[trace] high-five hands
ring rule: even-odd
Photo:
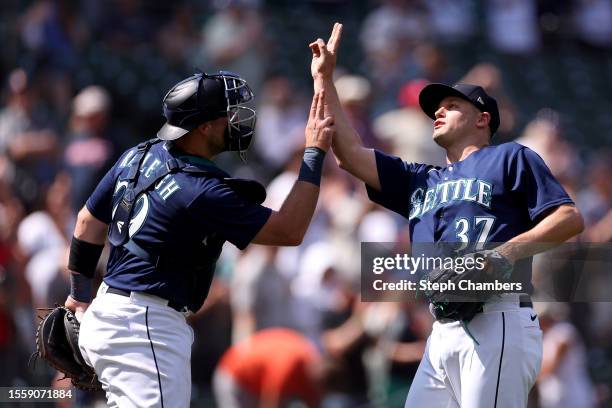
[[[335,23],[330,37],[326,45],[324,40],[320,38],[310,44],[309,47],[312,52],[311,73],[313,78],[331,79],[336,63],[336,56],[342,32],[342,24],[338,23]]]
[[[333,118],[330,116],[325,117],[324,112],[324,103],[325,97],[323,91],[319,91],[314,94],[308,120],[305,131],[305,138],[306,140],[305,147],[316,147],[326,152],[327,152],[330,147],[335,130],[333,126]]]

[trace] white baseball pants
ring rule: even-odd
[[[167,301],[155,296],[132,292],[130,297],[106,293],[108,286],[103,283],[98,291],[98,294],[82,318],[79,342],[80,349],[86,362],[94,368],[105,391],[109,407],[168,407],[189,407],[191,392],[191,349],[193,341],[193,331],[182,314],[165,305]]]
[[[518,299],[485,304],[484,312],[477,314],[467,327],[479,345],[470,337],[460,322],[441,323],[435,322],[423,356],[405,403],[406,408],[429,407],[434,408],[523,408],[527,406],[528,393],[534,384],[539,373],[542,357],[542,334],[537,317],[531,307],[519,308]]]

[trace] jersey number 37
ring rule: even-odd
[[[471,219],[463,217],[457,218],[455,221],[456,235],[458,241],[462,243],[459,249],[463,249],[467,247],[470,242],[476,243],[475,249],[480,250],[484,248],[484,245],[487,241],[495,221],[495,217],[487,216],[476,216]]]

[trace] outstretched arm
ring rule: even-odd
[[[309,117],[305,132],[306,140],[306,147],[299,177],[281,207],[279,211],[274,211],[252,242],[257,244],[270,245],[300,245],[314,213],[319,193],[319,185],[324,157],[331,144],[334,131],[332,118],[324,114],[324,93],[320,91],[314,95]]]
[[[380,190],[380,186],[374,150],[366,148],[362,145],[361,137],[351,125],[343,111],[340,102],[333,80],[333,72],[335,67],[337,51],[340,41],[342,30],[342,24],[335,23],[331,35],[327,44],[320,38],[313,42],[309,46],[312,52],[311,73],[313,77],[315,92],[323,90],[325,94],[325,109],[328,114],[334,117],[335,121],[336,133],[332,145],[333,151],[339,166],[375,189]]]

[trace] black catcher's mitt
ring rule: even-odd
[[[499,292],[491,291],[468,291],[460,289],[460,282],[464,281],[479,282],[492,282],[496,280],[505,281],[511,276],[512,266],[508,260],[496,251],[488,250],[463,256],[464,259],[473,258],[480,265],[484,265],[484,268],[464,268],[458,272],[458,268],[438,269],[430,272],[427,277],[430,284],[448,284],[449,289],[444,291],[432,289],[425,291],[425,296],[431,305],[430,309],[435,316],[437,320],[449,320],[467,322],[471,321],[474,316],[481,311],[485,301]]]
[[[73,385],[78,388],[90,391],[97,391],[102,389],[94,370],[85,363],[78,346],[78,340],[80,325],[73,312],[61,305],[50,310],[48,314],[43,317],[37,329],[36,342],[37,350],[36,355],[44,359],[54,368],[64,374],[65,378],[70,378]]]

